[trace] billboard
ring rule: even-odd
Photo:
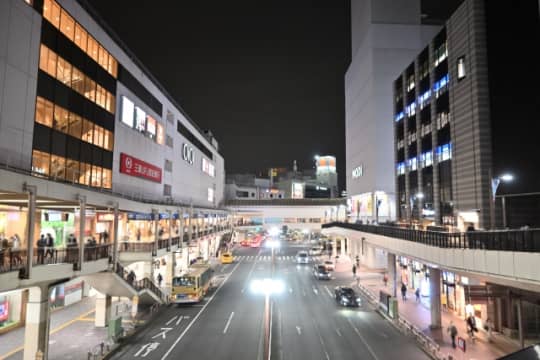
[[[120,157],[120,172],[124,174],[132,176],[141,178],[155,182],[161,183],[162,177],[162,169],[153,165],[131,156],[121,152]]]
[[[294,183],[293,181],[292,185],[291,198],[294,199],[300,199],[304,198],[304,184],[302,183]]]

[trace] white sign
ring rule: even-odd
[[[363,176],[363,165],[360,165],[352,170],[352,178],[355,179],[360,177]]]
[[[194,162],[194,151],[192,147],[187,144],[184,143],[182,147],[182,156],[183,160],[187,161],[188,163],[192,165]]]

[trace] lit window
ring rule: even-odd
[[[61,12],[60,27],[60,31],[69,39],[73,41],[74,39],[75,22],[73,18],[64,10],[62,8]]]
[[[412,116],[416,114],[416,103],[414,102],[406,106],[406,107],[405,111],[408,117]]]
[[[66,165],[66,180],[74,183],[78,182],[80,172],[79,167],[79,162],[74,160],[68,159],[67,158]]]
[[[35,173],[42,175],[49,175],[50,163],[50,154],[43,152],[35,150],[33,150],[32,155],[32,172]]]
[[[77,23],[76,22],[75,29],[75,34],[74,41],[77,46],[86,53],[87,47],[87,40],[88,36],[86,31]]]
[[[144,133],[146,129],[146,114],[141,108],[137,107],[135,107],[135,129],[139,131],[140,132]]]
[[[164,131],[165,132],[163,127],[161,124],[157,123],[157,129],[156,142],[161,145],[165,144],[164,143],[165,137]]]
[[[458,80],[465,78],[466,74],[465,60],[465,56],[462,56],[458,58],[457,63],[457,76]]]
[[[87,120],[84,120],[83,123],[83,133],[81,139],[89,143],[92,143],[92,138],[93,140],[92,134],[93,136],[93,130],[94,124],[91,122]]]
[[[399,112],[396,116],[395,114],[395,121],[398,122],[402,119],[404,118],[404,112],[403,111]]]
[[[50,172],[50,176],[56,179],[64,179],[65,177],[65,159],[62,157],[54,155],[52,155],[51,158]]]
[[[103,168],[102,171],[102,179],[103,179],[102,183],[102,187],[107,189],[111,189],[112,187],[112,174],[110,169]]]
[[[155,119],[149,115],[148,115],[146,119],[146,134],[149,138],[154,139],[155,139],[156,135],[156,130],[157,132],[156,126],[157,128],[157,123]]]
[[[214,200],[214,189],[212,188],[208,188],[208,200],[209,202],[213,202]]]
[[[441,145],[437,147],[436,152],[437,158],[439,162],[449,160],[453,157],[451,153],[452,149],[451,142],[447,144]]]
[[[54,114],[53,127],[55,130],[66,133],[68,132],[69,124],[69,112],[65,109],[59,106],[55,106],[54,110]]]
[[[70,113],[69,120],[69,129],[68,131],[70,135],[78,139],[81,139],[82,133],[83,122],[82,118],[78,115],[73,113]]]
[[[36,102],[36,115],[35,120],[36,122],[49,127],[53,127],[53,105],[51,102],[44,99],[40,97],[37,97]]]

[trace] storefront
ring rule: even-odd
[[[21,211],[17,208],[0,206],[0,235],[3,235],[9,239],[16,234],[18,235],[20,240],[25,242],[24,238],[26,223],[27,215],[27,211]]]
[[[83,292],[84,282],[79,279],[74,279],[65,283],[59,284],[49,289],[49,304],[51,309],[56,309],[71,305],[72,304],[81,301],[83,296]]]
[[[62,248],[66,246],[67,239],[69,235],[78,233],[78,228],[76,231],[75,222],[75,214],[66,212],[50,211],[45,210],[41,212],[41,219],[40,223],[41,227],[40,235],[45,235],[50,234],[54,240],[54,246]],[[87,222],[86,227],[88,232],[84,235],[90,235],[92,227]]]
[[[13,329],[24,325],[25,313],[25,306],[27,302],[28,296],[27,290],[16,290],[10,292],[0,293],[0,334],[7,332]]]

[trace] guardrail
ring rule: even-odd
[[[401,228],[396,226],[374,225],[357,224],[337,222],[322,224],[323,229],[326,228],[337,227],[390,237],[442,248],[475,249],[502,251],[540,252],[540,229],[512,230],[476,231],[462,232],[446,232],[423,230]]]
[[[152,292],[160,298],[163,302],[167,302],[167,297],[150,279],[146,277],[140,280],[135,280],[134,276],[129,273],[120,263],[117,263],[116,269],[115,273],[124,280],[132,287],[136,290],[139,291],[146,289]]]

